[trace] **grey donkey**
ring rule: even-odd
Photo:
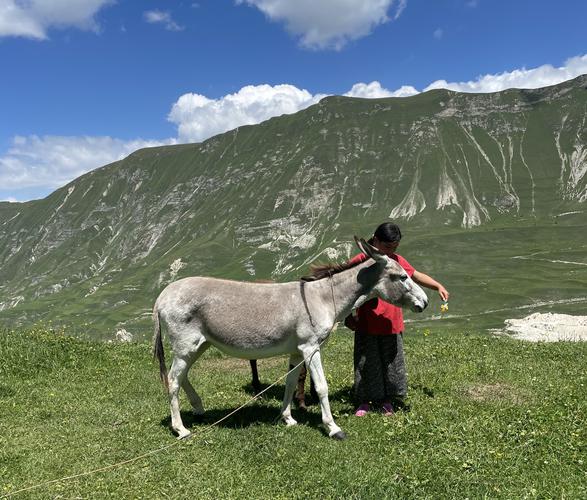
[[[179,392],[180,386],[185,391],[195,414],[204,414],[201,398],[190,383],[187,374],[192,365],[211,344],[230,356],[247,359],[257,359],[286,354],[290,355],[290,365],[298,366],[287,375],[283,402],[280,415],[287,427],[297,423],[291,414],[291,404],[302,361],[306,364],[314,381],[321,408],[323,424],[329,436],[339,440],[346,437],[332,417],[328,396],[328,389],[321,362],[320,347],[330,333],[336,321],[343,319],[354,309],[375,295],[396,305],[418,312],[424,311],[428,303],[427,295],[407,274],[401,266],[365,241],[355,238],[358,248],[370,258],[354,266],[343,264],[316,268],[312,276],[301,281],[274,284],[242,282],[204,277],[188,277],[172,283],[162,291],[154,305],[154,354],[160,364],[160,374],[169,394],[171,414],[171,426],[180,439],[191,434],[184,426],[180,414]],[[174,358],[168,374],[166,370],[161,332],[161,323],[165,323]]]

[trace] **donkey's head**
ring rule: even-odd
[[[393,304],[400,307],[409,308],[415,312],[421,312],[428,306],[428,299],[425,293],[420,286],[415,283],[408,275],[406,271],[394,260],[382,253],[376,248],[361,238],[360,240],[355,237],[356,243],[360,250],[375,261],[377,268],[379,280],[372,290],[376,295]]]

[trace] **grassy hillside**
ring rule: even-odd
[[[440,319],[440,301],[435,292],[427,291],[431,301],[430,306],[423,314],[406,313],[407,320],[420,326],[454,330],[473,328],[479,331],[502,327],[505,319],[525,316],[534,312],[555,312],[581,315],[587,303],[587,223],[585,213],[564,216],[541,222],[529,220],[499,225],[487,225],[466,230],[459,228],[416,228],[403,224],[404,239],[399,250],[416,268],[430,274],[443,283],[451,291],[450,311]],[[0,313],[0,324],[15,325],[24,317],[52,321],[56,327],[66,326],[69,331],[99,339],[113,339],[117,326],[125,328],[138,339],[148,338],[152,332],[151,307],[165,282],[155,288],[148,285],[153,276],[153,266],[144,266],[132,273],[130,285],[114,282],[86,297],[80,296],[78,287],[68,287],[58,293],[41,297]],[[212,266],[208,273],[199,269],[201,274],[231,276],[239,262],[232,262],[233,271],[226,266],[218,270]],[[214,247],[200,251],[203,259],[212,259],[216,254]],[[295,272],[299,276],[306,274],[309,262],[303,262]],[[199,272],[188,267],[177,274],[177,278]],[[350,228],[349,234],[367,234],[368,229]],[[348,252],[358,252],[348,241]],[[241,278],[250,280],[268,275]],[[316,260],[326,260],[324,255]]]
[[[585,203],[587,199],[586,76],[545,89],[508,91],[491,94],[462,94],[439,89],[408,98],[368,99],[330,97],[297,114],[280,116],[254,126],[241,127],[201,143],[139,150],[125,159],[84,175],[42,200],[21,204],[0,203],[0,321],[10,326],[52,320],[98,337],[112,337],[117,328],[125,328],[138,336],[147,327],[150,308],[159,291],[171,280],[190,275],[208,275],[239,279],[296,279],[314,259],[346,259],[353,251],[352,234],[367,236],[376,224],[390,217],[400,222],[406,231],[405,256],[415,255],[418,265],[447,282],[454,276],[433,263],[453,260],[455,248],[442,243],[459,239],[464,260],[460,273],[471,277],[471,284],[455,279],[451,285],[457,298],[484,281],[472,256],[484,254],[483,242],[504,246],[513,243],[525,255],[548,251],[552,240],[565,251],[585,245]],[[508,289],[484,309],[502,309],[523,293]],[[545,289],[551,272],[539,283],[531,289]],[[576,228],[575,232],[558,230],[557,225]],[[503,286],[489,284],[490,294]],[[561,301],[578,297],[562,293]],[[518,240],[516,226],[527,239]],[[473,310],[467,301],[459,309]],[[584,267],[584,257],[573,261]],[[537,301],[532,294],[525,305]]]
[[[344,327],[335,332],[323,352],[335,419],[350,437],[342,443],[329,439],[319,430],[319,409],[313,405],[306,415],[294,412],[301,425],[291,429],[276,423],[283,385],[269,391],[267,398],[250,406],[216,427],[207,427],[250,398],[248,363],[226,358],[211,349],[190,374],[208,411],[201,421],[190,417],[184,400],[184,418],[196,435],[189,441],[176,442],[169,430],[169,409],[146,343],[124,345],[88,342],[47,330],[0,331],[0,494],[7,495],[30,486],[117,463],[169,445],[167,449],[113,469],[28,490],[14,498],[173,498],[193,496],[200,498],[376,498],[583,498],[587,496],[585,419],[587,415],[586,376],[582,361],[587,357],[586,343],[530,344],[463,331],[440,333],[435,330],[413,328],[405,337],[410,386],[409,409],[389,418],[374,413],[360,420],[352,415],[352,336]],[[259,362],[263,382],[273,381],[285,372],[287,360],[277,358]]]

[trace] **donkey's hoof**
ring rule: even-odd
[[[284,422],[287,427],[297,425],[297,421],[290,416],[291,417],[283,418],[283,420]]]
[[[187,429],[183,429],[183,430],[177,432],[178,434],[177,439],[179,439],[179,440],[187,438],[191,433]]]
[[[344,440],[348,437],[346,435],[343,431],[339,431],[337,432],[331,436],[333,439],[338,440]]]

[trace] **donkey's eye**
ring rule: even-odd
[[[400,279],[399,277],[400,281],[405,282],[407,280],[408,276],[407,275],[403,275],[405,276],[401,276]]]

